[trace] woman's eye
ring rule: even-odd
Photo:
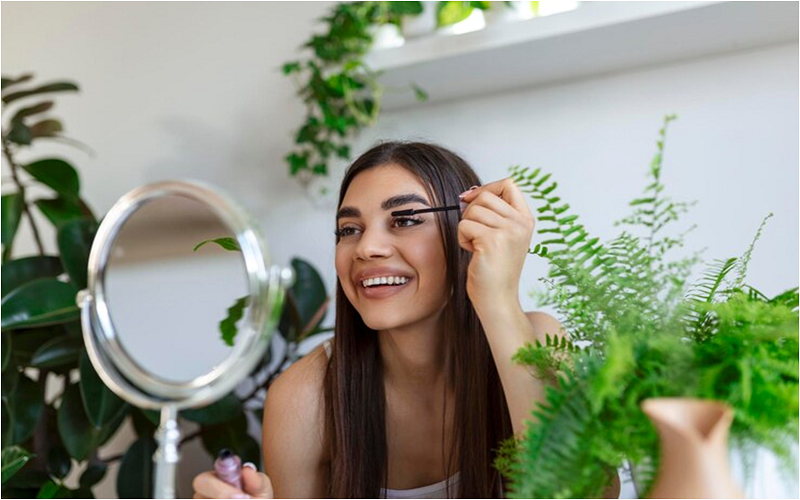
[[[424,222],[424,220],[420,218],[406,217],[393,218],[392,224],[397,227],[404,228],[412,227],[420,224]],[[360,229],[353,227],[343,227],[334,231],[334,234],[339,238],[349,237],[355,235]]]

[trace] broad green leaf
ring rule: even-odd
[[[33,455],[21,447],[13,446],[11,447],[4,447],[2,450],[2,484],[4,484],[31,459]]]
[[[83,406],[79,384],[75,383],[65,389],[61,404],[58,410],[57,418],[58,430],[65,448],[73,458],[79,461],[86,460],[101,443],[105,434],[104,429],[93,426],[87,416]]]
[[[240,413],[234,420],[219,425],[203,426],[201,430],[201,440],[206,451],[212,456],[216,457],[221,449],[228,448],[241,457],[242,462],[251,462],[258,465],[261,461],[259,443],[251,436],[247,433],[247,420],[244,413]]]
[[[5,398],[2,399],[2,449],[5,449],[6,447],[11,445],[13,438],[13,419]]]
[[[392,2],[388,2],[388,6],[390,11],[394,14],[399,15],[419,15],[423,9],[422,2],[418,1],[396,1]]]
[[[151,498],[153,494],[154,478],[153,461],[152,457],[158,446],[152,436],[142,436],[134,442],[123,456],[117,479],[117,493],[120,498]]]
[[[416,99],[419,101],[427,101],[429,97],[427,92],[419,86],[416,84],[411,84],[413,91],[414,89]]]
[[[8,94],[2,97],[2,101],[7,104],[19,99],[38,94],[54,92],[77,91],[78,87],[74,84],[69,82],[58,82],[40,86],[33,89],[11,93]]]
[[[50,480],[42,486],[37,495],[36,499],[70,498],[69,490],[63,485],[59,484],[52,480]]]
[[[3,333],[10,336],[12,346],[10,366],[26,367],[30,366],[30,362],[35,352],[43,345],[52,339],[65,334],[61,325],[53,325],[23,329],[13,330]]]
[[[62,335],[52,339],[40,347],[33,355],[31,359],[31,365],[38,368],[46,368],[50,369],[66,365],[70,368],[76,367],[79,356],[84,347],[82,339],[76,338],[66,335]]]
[[[318,319],[314,318],[327,299],[327,292],[323,281],[316,269],[309,263],[296,257],[291,262],[295,275],[295,283],[287,292],[286,305],[279,326],[280,333],[289,341],[295,341],[304,329],[314,330],[321,323],[325,316],[323,313]]]
[[[11,249],[16,232],[22,215],[24,201],[21,193],[15,193],[2,196],[1,208],[2,212],[2,227],[0,231],[3,249],[3,260],[5,261],[11,253]]]
[[[79,204],[69,199],[58,196],[54,198],[45,198],[36,200],[34,203],[37,207],[56,228],[63,224],[72,220],[84,218],[85,216]]]
[[[71,458],[64,448],[60,446],[55,446],[50,449],[47,465],[48,470],[51,476],[60,479],[64,479],[69,474],[71,467]]]
[[[193,251],[196,251],[203,246],[208,243],[215,243],[224,249],[230,251],[236,251],[240,252],[241,250],[235,238],[228,237],[219,238],[206,240],[201,242],[194,247]]]
[[[243,412],[242,402],[232,392],[219,400],[205,407],[198,409],[184,410],[180,412],[180,416],[185,419],[196,422],[202,425],[213,425],[220,424],[231,421]]]
[[[108,468],[106,464],[102,462],[98,463],[93,463],[87,467],[87,469],[81,474],[79,482],[80,488],[85,489],[90,489],[98,483],[104,478]]]
[[[2,372],[2,377],[1,381],[2,389],[2,396],[4,399],[11,397],[11,395],[16,389],[20,374],[19,370],[15,363],[9,365],[8,369]],[[3,427],[3,431],[5,432],[7,428]],[[12,354],[12,360],[15,358]],[[10,408],[7,410],[11,411]]]
[[[77,290],[70,284],[62,282],[54,278],[42,278],[32,281],[18,288],[2,298],[2,330],[17,328],[24,328],[61,323],[79,318],[79,310],[76,304],[76,296]]]
[[[94,426],[101,427],[111,421],[125,403],[103,383],[99,376],[96,372],[85,350],[81,353],[80,360],[81,394],[84,408],[89,419]]]
[[[55,158],[47,158],[49,159],[40,160],[21,167],[38,181],[46,185],[62,196],[69,199],[74,200],[78,199],[80,188],[80,183],[77,171],[67,162],[61,159]]]
[[[2,371],[5,371],[8,365],[9,361],[11,357],[11,348],[12,350],[11,336],[10,332],[2,332]]]
[[[437,22],[440,27],[448,26],[464,20],[472,13],[473,8],[470,4],[470,2],[458,1],[445,1],[437,3]]]
[[[63,127],[60,121],[53,119],[45,119],[30,126],[31,135],[33,139],[37,138],[56,137],[58,133],[63,131]]]
[[[2,296],[4,297],[19,286],[39,278],[56,277],[63,273],[63,267],[59,258],[55,256],[33,256],[8,261],[3,263],[2,268]]]
[[[28,440],[31,436],[42,413],[44,405],[44,392],[42,386],[24,374],[20,374],[15,390],[8,399],[11,416],[14,426],[12,444],[19,444]]]
[[[24,123],[20,121],[11,123],[11,128],[6,137],[11,142],[20,145],[30,145],[33,139],[33,134],[30,128]]]
[[[81,290],[87,286],[87,277],[88,261],[92,243],[98,227],[97,222],[87,219],[76,219],[65,223],[58,228],[57,240],[63,264],[73,284]]]
[[[2,81],[1,87],[3,91],[4,90],[15,85],[26,82],[31,80],[35,76],[32,74],[24,74],[21,76],[16,78],[2,77],[1,81]]]
[[[153,436],[158,426],[158,415],[156,414],[152,420],[149,414],[144,413],[151,410],[144,410],[137,408],[133,408],[131,411],[131,416],[134,429],[138,437],[146,435]]]
[[[35,105],[21,109],[12,117],[11,121],[12,123],[17,122],[21,120],[26,117],[45,112],[49,110],[53,107],[54,103],[53,101],[45,101]]]
[[[224,343],[229,346],[233,346],[238,329],[236,323],[242,319],[245,307],[247,306],[249,296],[239,298],[227,311],[227,316],[219,323],[219,327]]]

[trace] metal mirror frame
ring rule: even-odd
[[[249,215],[228,197],[206,184],[198,181],[179,180],[154,183],[134,189],[118,200],[104,218],[94,239],[89,258],[87,288],[78,294],[84,340],[90,360],[104,383],[121,398],[141,408],[161,409],[161,424],[157,432],[159,448],[154,457],[156,464],[155,498],[174,498],[175,465],[179,459],[178,446],[180,435],[177,424],[177,414],[180,409],[200,406],[212,402],[230,392],[260,361],[280,319],[286,289],[294,283],[293,268],[269,264],[263,237]],[[234,233],[245,263],[249,294],[254,300],[247,309],[232,352],[211,371],[188,382],[171,381],[150,373],[125,352],[113,323],[106,299],[105,280],[106,270],[113,246],[125,222],[140,208],[149,202],[171,196],[179,196],[199,202],[210,209]]]

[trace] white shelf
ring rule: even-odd
[[[428,103],[444,101],[655,65],[778,44],[798,41],[798,17],[800,13],[797,2],[584,2],[575,10],[550,16],[488,27],[482,30],[459,35],[433,36],[409,41],[402,47],[373,51],[365,60],[373,68],[384,72],[378,81],[389,89],[406,89],[413,81],[429,94]],[[385,92],[383,107],[387,110],[405,108],[418,104],[411,89]]]

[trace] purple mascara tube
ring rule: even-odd
[[[241,459],[229,449],[222,449],[214,463],[215,472],[218,477],[225,482],[238,489],[242,490],[242,466]]]

